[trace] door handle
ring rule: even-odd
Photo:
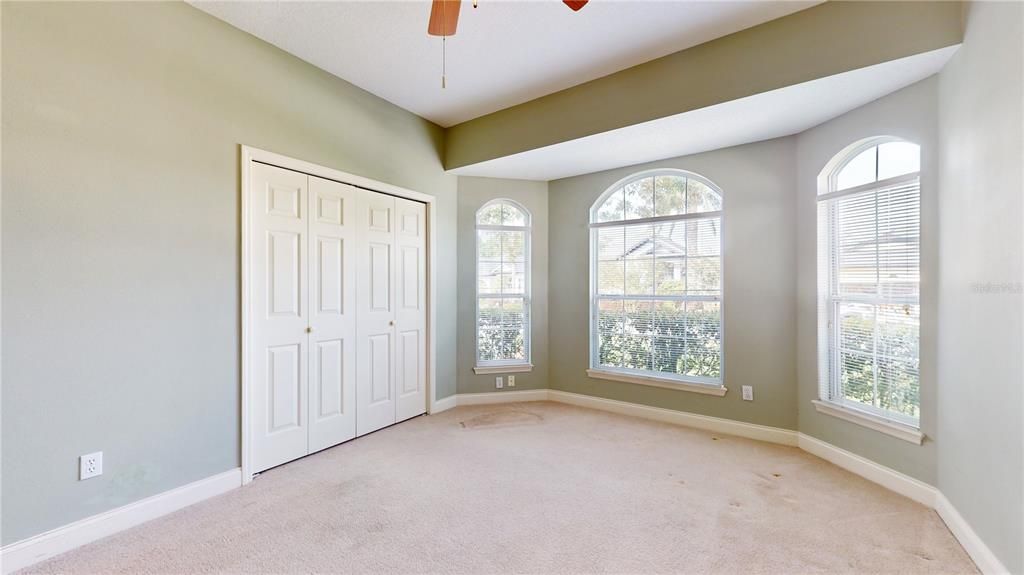
[[[307,326],[306,331],[306,333],[312,333],[313,329],[311,326]]]
[[[390,320],[392,321],[389,321],[389,325],[392,326],[396,325],[395,324],[394,320]]]

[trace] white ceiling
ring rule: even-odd
[[[594,0],[575,14],[559,0],[510,1],[506,0],[481,0],[474,10],[471,0],[463,0],[458,30],[447,42],[447,89],[441,89],[441,39],[426,35],[430,1],[324,2],[290,1],[198,1],[192,5],[291,53],[382,98],[446,127],[529,100],[818,4],[818,0],[778,1],[636,1]]]
[[[959,47],[953,46],[720,104],[697,110],[545,147],[452,170],[454,174],[545,181],[690,154],[795,134],[856,108],[938,72]]]

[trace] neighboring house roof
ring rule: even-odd
[[[669,238],[658,237],[658,256],[663,257],[681,257],[686,255],[686,247]],[[624,254],[618,259],[634,256],[650,256],[654,255],[655,249],[655,241],[651,238],[645,238],[626,250]]]

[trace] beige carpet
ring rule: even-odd
[[[796,449],[552,403],[525,403],[496,406],[465,407],[404,423],[262,474],[253,484],[35,566],[26,572],[53,573],[678,573],[976,573],[973,564],[934,512]]]

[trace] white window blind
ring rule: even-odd
[[[818,201],[819,273],[819,381],[820,399],[917,427],[919,419],[920,239],[920,190],[918,146],[904,142],[868,143],[866,148],[857,148],[830,178]]]
[[[721,195],[711,183],[693,174],[673,171],[639,174],[607,191],[595,204],[591,211],[592,257],[591,368],[704,384],[722,385],[722,270]]]
[[[501,199],[490,202],[478,210],[476,219],[477,301],[477,366],[519,365],[529,363],[529,274],[530,216],[526,210],[510,200]]]

